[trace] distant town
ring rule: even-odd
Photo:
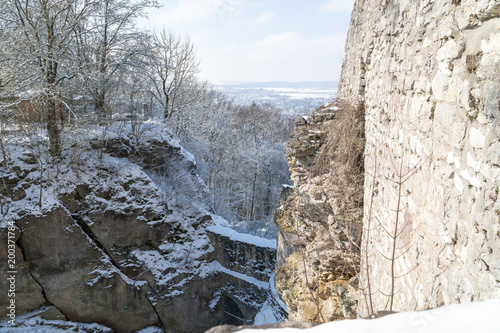
[[[243,104],[249,104],[253,102],[261,103],[270,102],[281,109],[287,114],[294,115],[303,115],[310,114],[316,108],[325,103],[330,101],[336,97],[338,85],[338,82],[332,81],[318,81],[290,82],[275,81],[271,82],[243,83],[229,83],[216,86],[223,90],[227,95],[235,98],[235,102]]]

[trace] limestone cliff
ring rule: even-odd
[[[287,151],[294,190],[275,215],[275,222],[278,227],[278,267],[276,275],[277,290],[288,307],[290,320],[329,321],[338,319],[355,317],[355,294],[357,286],[356,277],[359,264],[359,250],[362,209],[362,192],[361,185],[363,181],[362,167],[363,127],[362,109],[338,101],[321,107],[309,117],[299,118],[288,145]]]
[[[339,98],[351,105],[361,105],[365,115],[364,183],[358,188],[364,193],[363,237],[360,243],[360,257],[357,313],[362,316],[381,310],[405,311],[500,297],[500,202],[498,197],[500,177],[500,4],[494,0],[459,0],[379,1],[357,0],[354,6],[346,47],[346,55],[340,82]],[[320,179],[307,169],[319,162],[318,155],[326,142],[326,128],[315,119],[325,111],[320,109],[310,119],[300,119],[290,145],[298,148],[288,150],[295,189],[294,193],[277,216],[280,233],[278,257],[282,273],[281,291],[290,308],[292,319],[322,320],[314,310],[314,303],[325,311],[324,304],[334,304],[343,298],[334,294],[322,295],[320,277],[314,275],[331,259],[337,258],[333,251],[339,248],[339,240],[325,241],[332,233],[333,221],[349,200],[341,199],[334,204],[330,198],[337,196],[338,178]],[[303,286],[304,279],[316,285]],[[335,116],[328,114],[327,119],[335,122]],[[337,267],[343,267],[343,260],[337,260]]]

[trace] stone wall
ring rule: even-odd
[[[256,315],[268,298],[269,282],[274,271],[276,262],[276,247],[273,241],[249,235],[241,234],[227,227],[215,226],[207,228],[207,234],[214,249],[213,257],[223,268],[219,279],[221,283],[216,294],[216,308],[221,308],[220,312],[227,315],[220,318],[219,322],[225,324],[253,324]],[[231,308],[227,308],[228,301],[233,304]]]
[[[360,315],[392,307],[396,311],[430,308],[445,304],[467,302],[500,297],[500,204],[498,195],[500,182],[500,4],[494,0],[456,0],[382,1],[356,0],[346,46],[346,57],[341,78],[339,96],[355,103],[364,103],[366,115],[365,188],[364,236],[362,247]]]
[[[215,258],[222,266],[230,270],[256,279],[264,282],[268,282],[275,268],[276,256],[276,251],[275,247],[260,246],[256,244],[239,240],[232,239],[229,235],[225,235],[211,230],[208,228],[208,235],[214,248]]]

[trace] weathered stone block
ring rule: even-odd
[[[15,222],[23,232],[19,241],[26,259],[31,263],[30,270],[33,276],[42,287],[49,302],[53,304],[70,320],[80,322],[99,322],[120,332],[130,332],[158,323],[158,318],[154,310],[140,289],[134,286],[114,267],[106,256],[82,230],[63,208],[56,208],[41,217],[33,216],[26,216]]]

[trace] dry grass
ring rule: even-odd
[[[313,176],[323,175],[328,173],[337,176],[341,176],[342,180],[349,182],[356,180],[363,175],[364,169],[363,165],[364,145],[364,110],[362,106],[353,106],[345,101],[337,100],[336,105],[338,108],[336,118],[328,124],[326,130],[328,134],[326,142],[322,147],[320,152],[316,158],[315,165],[312,170]]]
[[[364,117],[364,109],[362,105],[354,106],[344,100],[337,100],[334,105],[338,108],[335,118],[327,124],[323,131],[327,132],[327,138],[315,160],[315,164],[311,170],[313,176],[327,176],[334,185],[338,196],[343,203],[342,212],[345,227],[348,232],[350,241],[355,247],[352,252],[359,252],[359,246],[361,241],[364,173],[364,152],[365,140]]]

